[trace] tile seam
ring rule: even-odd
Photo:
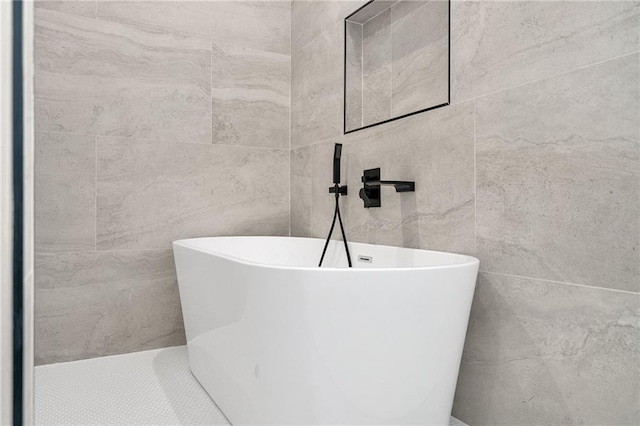
[[[292,202],[291,204],[292,196],[292,146],[291,142],[292,136],[292,88],[293,90],[292,81],[292,67],[293,63],[292,44],[293,33],[292,28],[292,4],[290,1],[289,6],[289,47],[289,112],[288,135],[289,169],[289,194],[288,192],[289,200],[289,237],[292,237]]]
[[[473,114],[473,147],[474,187],[474,252],[476,256],[478,255],[477,242],[477,157],[476,134],[476,116],[477,114],[476,99],[474,99]]]
[[[310,44],[315,41],[319,38],[326,32],[336,25],[340,24],[340,22],[344,21],[344,18],[340,18],[340,19],[330,24],[328,24],[324,27],[314,36],[309,40],[302,45],[300,46],[295,47],[295,49],[292,45],[292,54],[294,50],[297,51],[303,50],[305,48]]]
[[[213,45],[215,44],[211,40],[209,44],[210,48],[210,83],[209,92],[210,100],[209,104],[210,108],[210,114],[211,112],[209,126],[211,130],[210,144],[214,144],[214,134],[213,130],[214,124],[213,96]]]
[[[640,50],[634,51],[603,60],[594,62],[568,70],[553,74],[505,88],[483,94],[478,95],[457,101],[450,104],[453,105],[483,98],[498,94],[529,85],[545,81],[549,79],[570,74],[574,72],[587,69],[594,66],[605,64],[605,63],[621,59],[635,55],[640,54]]]
[[[98,218],[98,202],[97,204],[98,197],[98,137],[97,134],[94,138],[94,180],[95,178],[94,187],[94,251],[97,251],[97,244],[98,234],[97,230]]]
[[[523,279],[532,280],[555,284],[586,288],[590,289],[608,291],[633,295],[640,296],[640,292],[636,292],[625,290],[615,289],[591,285],[559,281],[525,276],[489,271],[480,270],[478,274],[488,274]]]
[[[82,254],[86,253],[93,254],[112,253],[125,252],[136,252],[159,251],[172,251],[172,248],[151,248],[147,249],[124,249],[94,250],[96,251],[90,250],[66,251],[41,251],[34,254],[39,255],[55,255],[78,254]]]

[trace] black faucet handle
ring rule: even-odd
[[[381,207],[381,186],[393,186],[396,192],[415,192],[415,182],[411,181],[387,180],[381,180],[380,168],[364,170],[362,178],[363,186],[359,193],[360,198],[363,199],[365,208],[376,207]]]
[[[373,203],[369,197],[367,191],[368,193],[368,190],[364,188],[361,188],[359,192],[359,197],[363,200],[365,209],[366,208],[370,208],[371,207]]]

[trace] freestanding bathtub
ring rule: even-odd
[[[365,244],[349,243],[354,268],[347,268],[342,242],[331,242],[322,269],[316,266],[324,244],[324,240],[281,237],[219,237],[182,240],[173,243],[191,370],[232,424],[306,425],[315,424],[448,425],[479,263],[477,259],[463,255]]]

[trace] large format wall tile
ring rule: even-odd
[[[360,7],[366,3],[366,0],[342,1],[312,0],[295,0],[291,2],[291,48],[292,54],[303,47],[317,37],[323,32],[338,23],[342,23],[345,18]]]
[[[213,235],[287,235],[289,227],[290,1],[276,1],[86,2],[60,1],[36,4],[36,99],[38,139],[38,231],[37,363],[56,362],[182,344],[184,338],[169,242],[179,238]],[[129,251],[137,248],[166,250]],[[249,148],[245,145],[277,149]]]
[[[96,17],[97,6],[98,0],[90,1],[66,0],[37,0],[33,3],[35,8],[48,9],[71,14],[92,18]]]
[[[146,31],[157,33],[170,33],[182,37],[196,37],[209,40],[215,43],[234,44],[257,50],[286,54],[290,53],[291,7],[289,1],[211,1],[155,1],[151,2],[139,1],[118,2],[114,1],[100,1],[98,5],[98,19],[114,21],[138,27]]]
[[[639,423],[640,375],[637,367],[640,363],[640,295],[622,292],[483,273],[480,277],[473,304],[453,412],[454,417],[473,425],[514,425],[567,424],[618,425]]]
[[[46,364],[184,344],[185,340],[177,284],[171,250],[147,251],[97,252],[42,254],[36,255],[36,307],[35,320],[36,364]]]
[[[358,241],[475,254],[474,229],[474,190],[473,101],[394,122],[389,125],[353,134],[346,146],[348,182],[355,186],[349,199],[348,220],[351,238]],[[382,187],[382,209],[365,209],[361,200],[357,195],[363,170],[380,166],[383,179],[416,181],[416,193],[396,193],[392,187]]]
[[[235,45],[224,45],[220,43],[213,45],[212,58],[213,143],[248,145],[285,149],[289,149],[290,55],[252,49]]]
[[[440,0],[425,1],[401,1],[391,6],[392,62],[392,109],[391,116],[395,117],[448,102],[449,88],[449,42],[448,38],[449,22],[449,2]]]
[[[95,136],[90,136],[37,132],[35,144],[35,248],[38,252],[95,250],[95,187],[96,183]]]
[[[313,196],[312,233],[314,237],[325,237],[333,214],[334,200],[328,189],[331,184],[333,145],[335,141],[344,143],[342,160],[343,184],[349,185],[349,195],[340,200],[349,238],[353,241],[440,250],[473,254],[475,250],[474,243],[473,102],[468,102],[371,128],[313,146],[312,173]],[[358,195],[363,170],[380,166],[383,179],[416,181],[416,193],[396,193],[392,187],[382,188],[382,208],[365,209]]]
[[[311,166],[313,147],[303,147],[291,151],[290,160],[290,236],[301,237],[311,237],[311,232],[312,192],[312,182],[313,172]]]
[[[337,136],[343,132],[343,45],[344,31],[343,24],[336,24],[299,50],[292,52],[291,101],[291,144],[292,148],[309,145],[322,140]]]
[[[207,143],[211,143],[211,46],[209,42],[150,33],[115,23],[79,17],[37,8],[35,36],[36,62],[36,130],[120,136],[128,136]]]
[[[169,248],[172,241],[184,238],[223,235],[287,235],[289,227],[288,218],[289,200],[288,151],[218,145],[187,144],[98,137],[98,189],[97,246],[99,250]]]
[[[640,44],[640,2],[636,1],[472,1],[452,1],[451,55],[452,63],[452,100],[456,102],[550,76],[639,50]]]
[[[477,212],[478,252],[483,270],[540,278],[636,291],[640,291],[640,94],[640,65],[638,54],[626,57],[483,98],[477,99]]]

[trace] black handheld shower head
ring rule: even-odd
[[[336,143],[334,148],[333,171],[333,183],[335,184],[339,184],[341,179],[340,178],[340,164],[342,148],[342,144]]]
[[[352,268],[352,264],[349,249],[340,211],[339,200],[339,195],[347,195],[347,186],[340,186],[340,163],[342,151],[342,144],[336,143],[334,148],[333,167],[333,187],[329,188],[329,193],[335,194],[335,209],[331,227],[325,243],[318,267],[322,266],[323,261],[334,229],[335,224],[337,219],[339,223],[345,248],[347,258],[348,266]]]
[[[329,188],[329,192],[335,194],[336,198],[340,195],[347,195],[347,186],[340,185],[341,178],[340,167],[341,158],[342,150],[342,144],[336,143],[334,147],[333,166],[333,186]]]

